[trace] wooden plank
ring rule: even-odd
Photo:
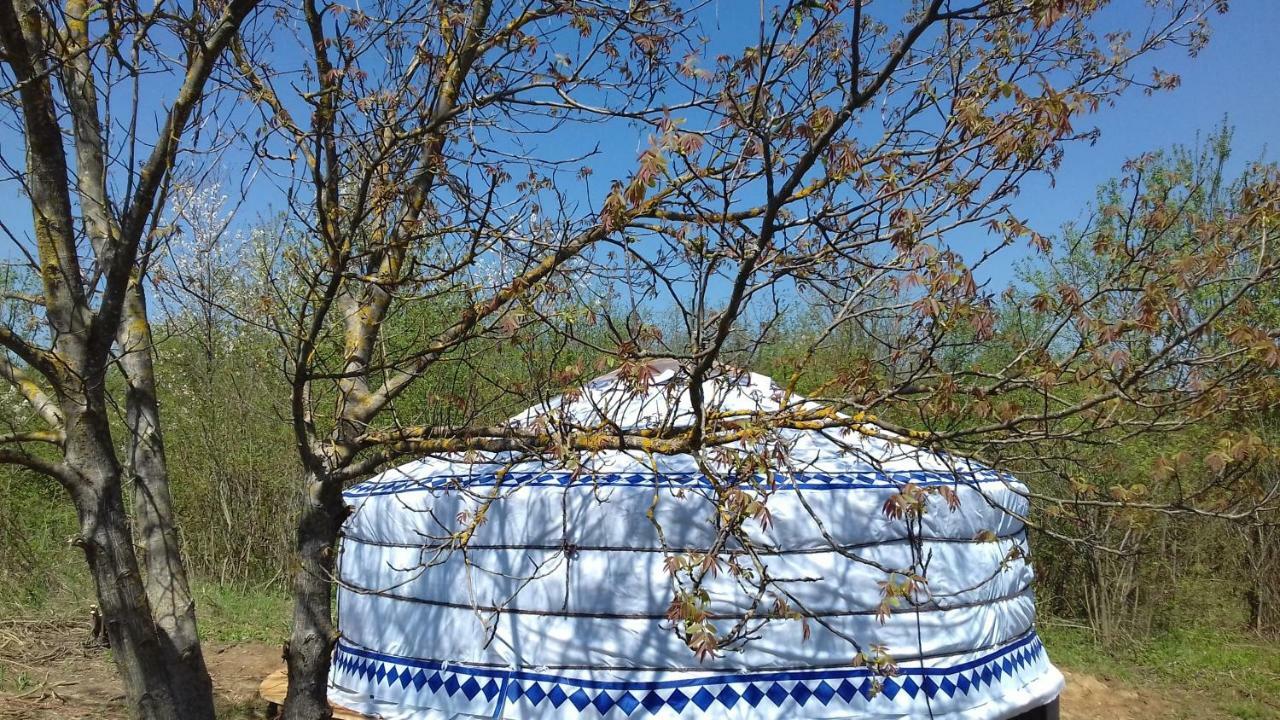
[[[282,667],[265,678],[259,686],[259,695],[273,707],[282,705],[286,696],[288,687],[287,668]],[[332,712],[334,720],[370,720],[370,717],[335,705]]]

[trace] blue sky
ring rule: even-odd
[[[1225,119],[1236,129],[1234,167],[1258,158],[1274,159],[1273,143],[1280,120],[1280,43],[1274,39],[1280,24],[1280,0],[1235,0],[1228,15],[1212,17],[1213,37],[1208,47],[1195,59],[1178,49],[1157,56],[1153,63],[1182,77],[1180,88],[1147,96],[1134,90],[1115,106],[1075,121],[1076,129],[1099,128],[1102,134],[1096,145],[1070,145],[1053,187],[1040,178],[1026,183],[1013,208],[1041,233],[1055,233],[1064,222],[1083,215],[1099,183],[1115,176],[1126,159],[1146,151],[1196,141],[1197,134],[1211,130]],[[734,36],[744,31],[753,36],[758,15],[755,3],[744,0],[718,0],[711,32]],[[609,139],[627,137],[627,142],[604,142],[603,169],[621,160],[620,165],[630,166],[647,130],[602,129]],[[252,224],[279,202],[275,187],[259,179],[241,207],[239,223]],[[0,221],[22,234],[30,225],[30,207],[16,196],[16,188],[0,186],[0,195],[10,196],[8,202],[0,202]],[[1112,15],[1130,15],[1127,25],[1140,24],[1149,12],[1140,0],[1121,0],[1108,12]],[[989,277],[1001,284],[1008,279],[1006,265],[989,268]],[[0,258],[16,254],[8,238],[0,238]],[[6,131],[0,131],[0,143],[7,144],[15,139]],[[238,175],[234,168],[220,174],[231,178]],[[727,12],[747,5],[751,12]],[[1014,261],[1019,253],[1011,253],[1006,262]],[[558,138],[548,137],[547,142],[564,142]]]
[[[1177,89],[1147,96],[1139,92],[1130,93],[1118,105],[1076,123],[1077,129],[1096,125],[1102,134],[1095,146],[1077,145],[1068,148],[1054,188],[1040,181],[1025,187],[1016,207],[1039,231],[1055,230],[1065,221],[1080,216],[1099,183],[1118,174],[1122,164],[1131,156],[1177,144],[1193,144],[1197,134],[1209,131],[1226,119],[1236,129],[1232,165],[1237,170],[1249,161],[1259,159],[1276,160],[1280,128],[1280,0],[1234,0],[1229,13],[1211,17],[1212,41],[1195,59],[1182,52],[1168,53],[1159,58],[1160,68],[1180,75],[1182,83]],[[1135,17],[1146,11],[1137,0],[1121,0],[1136,7]]]

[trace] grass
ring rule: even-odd
[[[197,583],[194,589],[199,615],[201,634],[203,638],[225,643],[260,642],[278,643],[288,637],[291,602],[286,588],[276,585],[246,588]]]
[[[39,678],[21,670],[0,665],[0,688],[7,692],[22,693],[39,686],[41,682]]]
[[[1101,649],[1088,629],[1047,620],[1040,629],[1055,664],[1067,670],[1098,676],[1108,681],[1169,698],[1184,718],[1235,718],[1239,720],[1280,720],[1280,643],[1248,634],[1203,628],[1169,631],[1117,647]],[[249,589],[198,583],[196,590],[202,633],[208,639],[223,643],[260,642],[277,643],[287,637],[291,604],[285,588],[277,585]]]
[[[1238,720],[1280,720],[1280,643],[1247,634],[1200,628],[1171,631],[1116,647],[1101,649],[1088,629],[1046,619],[1039,629],[1055,664],[1067,671],[1095,676],[1116,687],[1166,701],[1177,718],[1234,718]],[[280,644],[287,637],[291,604],[286,588],[279,584],[256,586],[227,586],[204,582],[195,584],[202,636],[210,642],[226,645],[246,643]],[[59,592],[41,594],[39,602],[26,604],[24,615],[47,618],[78,613],[86,598]],[[17,667],[0,666],[0,688],[17,694],[35,686],[37,679]],[[229,702],[221,698],[220,717],[237,720],[257,716],[257,701]]]
[[[1195,698],[1184,710],[1186,717],[1237,718],[1241,720],[1280,719],[1280,643],[1252,635],[1202,628],[1169,631],[1119,647],[1104,650],[1097,647],[1090,631],[1056,624],[1049,620],[1042,627],[1041,634],[1055,664],[1068,670],[1095,675],[1136,687],[1151,689],[1173,698]]]

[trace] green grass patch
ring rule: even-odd
[[[1135,661],[1167,682],[1221,696],[1232,717],[1245,718],[1280,718],[1280,643],[1254,636],[1221,633],[1206,629],[1174,631],[1160,635],[1138,645],[1132,651]]]
[[[1130,661],[1112,651],[1107,651],[1095,642],[1092,631],[1086,628],[1058,624],[1049,619],[1038,624],[1037,631],[1048,649],[1052,662],[1062,668],[1131,683],[1138,668]]]
[[[1048,620],[1041,625],[1040,633],[1055,664],[1065,669],[1137,686],[1193,695],[1216,706],[1215,717],[1255,720],[1280,718],[1280,644],[1273,639],[1204,628],[1169,631],[1106,650],[1096,644],[1090,631]]]
[[[288,637],[291,601],[285,588],[277,585],[245,588],[199,583],[195,589],[202,638],[225,643],[252,642],[281,642]]]

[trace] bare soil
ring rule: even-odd
[[[26,720],[125,720],[120,702],[123,698],[109,649],[89,645],[90,626],[88,622],[27,620],[0,620],[0,719],[19,718]],[[266,705],[257,699],[258,686],[264,677],[281,665],[281,647],[261,643],[206,643],[205,651],[222,715],[228,718],[266,718]]]
[[[1148,689],[1133,688],[1103,677],[1068,671],[1062,671],[1067,681],[1060,702],[1062,720],[1153,720],[1157,718],[1175,717],[1164,694]]]
[[[125,720],[120,707],[121,694],[108,649],[88,646],[89,624],[70,621],[0,620],[0,719],[45,720]],[[1112,679],[1077,672],[1065,672],[1068,683],[1061,702],[1063,720],[1145,720],[1168,717],[1213,717],[1213,710],[1195,702],[1193,696],[1172,698],[1166,690],[1131,687]],[[258,683],[281,664],[281,647],[263,643],[207,644],[205,651],[223,716],[229,719],[266,718],[266,706],[257,696]]]

